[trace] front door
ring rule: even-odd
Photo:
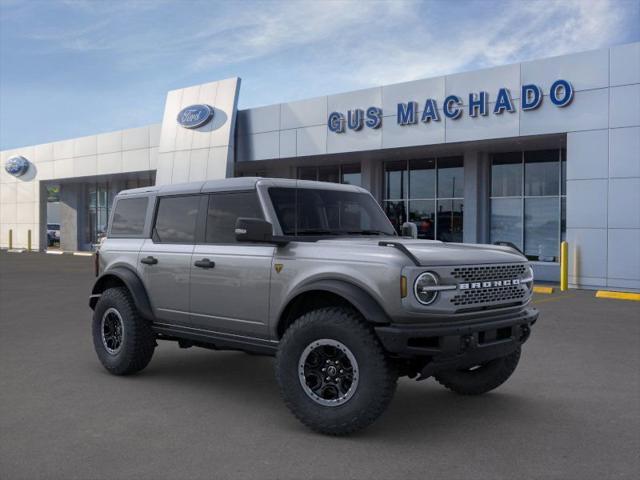
[[[159,197],[156,218],[151,239],[146,240],[139,256],[140,267],[153,311],[159,323],[189,325],[189,301],[191,261],[195,243],[199,205],[202,195],[181,195],[182,196]]]
[[[235,242],[235,224],[238,217],[263,218],[263,214],[255,191],[243,192],[216,193],[209,196],[204,243],[196,245],[192,255],[191,270],[191,317],[194,327],[222,333],[253,337],[268,338],[269,288],[275,247],[271,245]]]

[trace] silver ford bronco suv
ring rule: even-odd
[[[219,350],[230,349],[275,356],[275,375],[285,403],[298,419],[313,430],[332,435],[347,434],[368,426],[384,411],[393,396],[399,375],[422,380],[430,377],[457,394],[476,395],[491,391],[507,380],[514,371],[538,313],[530,306],[533,284],[532,269],[523,255],[511,247],[446,243],[398,236],[380,206],[366,190],[354,186],[282,179],[234,178],[222,180],[124,190],[116,197],[106,237],[96,254],[96,280],[90,299],[93,341],[100,362],[112,374],[125,375],[141,371],[150,361],[158,340],[175,341],[183,348],[195,346]],[[406,223],[404,233],[412,231]]]

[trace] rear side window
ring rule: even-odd
[[[138,236],[142,235],[144,227],[148,201],[148,197],[139,197],[137,198],[127,198],[118,200],[115,207],[110,234],[113,236]]]
[[[163,243],[194,243],[195,241],[197,216],[201,195],[191,195],[189,196],[161,197],[159,200],[155,226],[153,233],[153,238],[154,242]]]
[[[235,228],[237,218],[242,217],[264,219],[263,214],[255,191],[250,192],[239,192],[215,194],[210,195],[209,199],[205,239],[206,243],[236,243]]]

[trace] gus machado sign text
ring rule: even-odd
[[[468,101],[466,106],[459,95],[448,95],[440,105],[437,100],[432,98],[426,99],[420,112],[418,101],[410,101],[397,104],[396,120],[399,125],[408,125],[420,123],[440,122],[443,116],[453,120],[460,118],[465,111],[470,117],[497,115],[516,112],[516,107],[508,88],[500,88],[495,97],[495,102],[490,109],[489,94],[484,91],[468,93]],[[338,134],[343,133],[347,130],[359,131],[365,127],[375,129],[381,128],[384,113],[380,107],[371,106],[366,109],[355,109],[344,112],[331,112],[328,117],[327,125],[330,131]],[[574,91],[571,83],[560,78],[552,84],[548,93],[549,101],[555,106],[561,108],[570,104],[573,98]],[[542,103],[544,96],[542,89],[533,83],[521,86],[520,108],[523,112],[537,109]]]

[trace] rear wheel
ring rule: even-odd
[[[94,347],[101,363],[109,372],[118,375],[125,375],[137,372],[145,368],[151,359],[155,348],[155,336],[148,322],[140,316],[130,295],[126,288],[120,287],[107,289],[101,296],[95,307],[92,325],[92,331]]]
[[[479,395],[491,391],[504,383],[514,372],[518,364],[522,349],[518,348],[517,350],[508,355],[471,368],[442,372],[435,375],[435,380],[450,390],[463,395]]]
[[[397,373],[392,363],[388,360],[373,333],[357,312],[340,306],[315,310],[300,317],[285,333],[282,339],[276,359],[276,375],[282,396],[287,406],[300,421],[317,432],[333,435],[349,434],[366,427],[379,417],[387,407],[395,391],[397,379]]]

